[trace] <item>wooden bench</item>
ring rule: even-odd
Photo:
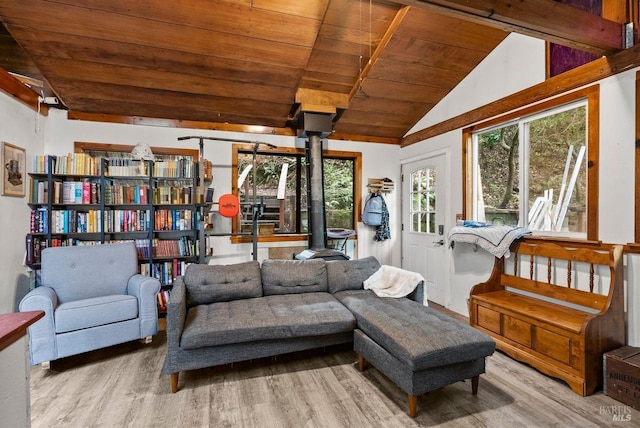
[[[532,239],[512,244],[510,259],[496,258],[492,273],[488,281],[474,286],[470,292],[469,307],[471,325],[496,339],[496,347],[513,358],[526,363],[551,376],[564,380],[577,393],[586,397],[602,384],[603,354],[624,345],[626,341],[623,280],[622,246],[603,244],[572,246]]]

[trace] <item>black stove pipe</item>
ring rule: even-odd
[[[349,256],[339,251],[326,248],[326,222],[324,200],[324,186],[322,142],[321,138],[330,135],[332,126],[332,115],[320,113],[303,112],[298,119],[300,131],[298,136],[308,138],[306,142],[307,162],[308,223],[309,237],[309,248],[295,255],[294,258],[300,260],[319,258],[327,260],[348,260]]]
[[[312,250],[322,250],[326,249],[325,224],[324,190],[323,179],[323,163],[322,142],[320,133],[312,132],[308,133],[307,150],[309,186],[308,188],[309,212],[308,216],[309,226],[309,245]]]

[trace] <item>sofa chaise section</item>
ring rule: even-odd
[[[358,355],[360,371],[364,370],[365,360],[370,362],[408,394],[410,416],[414,417],[416,413],[417,396],[461,380],[472,379],[472,393],[477,394],[479,375],[485,372],[485,358],[495,351],[495,343],[492,338],[470,326],[440,312],[407,299],[379,298],[370,290],[350,290],[339,292],[335,295],[356,317],[358,326],[354,334],[354,349]]]

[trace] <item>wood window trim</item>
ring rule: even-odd
[[[640,71],[636,72],[635,89],[635,199],[635,212],[634,243],[640,243]]]
[[[607,57],[603,57],[532,86],[497,100],[430,126],[403,137],[401,144],[403,148],[471,125],[524,105],[542,102],[556,96],[585,86],[594,84],[606,78],[629,70],[640,65],[639,57],[640,49],[640,43]]]
[[[352,159],[354,162],[354,225],[360,220],[360,209],[362,193],[362,153],[358,152],[329,150],[323,150],[323,156],[327,157],[343,159]],[[308,234],[282,234],[258,237],[258,242],[272,242],[303,241],[308,239]],[[238,155],[240,151],[252,151],[255,146],[251,144],[232,144],[231,177],[238,177]],[[289,147],[278,147],[260,149],[259,153],[268,153],[280,155],[285,155],[290,154],[301,155],[305,155],[305,150],[301,148]],[[237,235],[229,237],[232,243],[248,243],[252,241],[252,236],[240,236]],[[238,196],[237,180],[232,180],[231,193]],[[238,217],[232,218],[232,234],[238,230]]]
[[[599,197],[599,134],[600,124],[599,111],[600,89],[599,85],[594,85],[550,99],[540,103],[526,106],[503,114],[481,123],[475,124],[462,130],[462,172],[463,184],[462,195],[463,199],[462,218],[468,218],[467,216],[472,213],[472,193],[469,186],[473,169],[473,163],[471,145],[473,140],[472,135],[475,130],[483,129],[521,117],[527,116],[584,98],[587,99],[588,140],[587,155],[587,231],[586,241],[598,241]],[[636,206],[638,206],[638,190],[636,190]],[[636,167],[636,177],[640,177],[640,173]],[[636,208],[636,221],[638,221],[638,208]],[[636,147],[636,159],[640,156]],[[574,241],[584,241],[579,238]]]

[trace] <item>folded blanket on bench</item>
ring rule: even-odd
[[[363,282],[364,288],[371,290],[380,297],[392,297],[396,298],[408,296],[424,278],[418,273],[409,271],[395,267],[386,265],[382,265],[376,272]],[[425,303],[426,301],[426,293],[425,295]]]
[[[483,227],[477,226],[468,227],[464,226],[455,226],[450,231],[448,235],[448,239],[452,248],[455,242],[462,242],[476,244],[498,258],[505,256],[507,259],[510,255],[509,248],[513,241],[525,235],[532,234],[529,230],[521,227],[507,226],[487,226]]]

